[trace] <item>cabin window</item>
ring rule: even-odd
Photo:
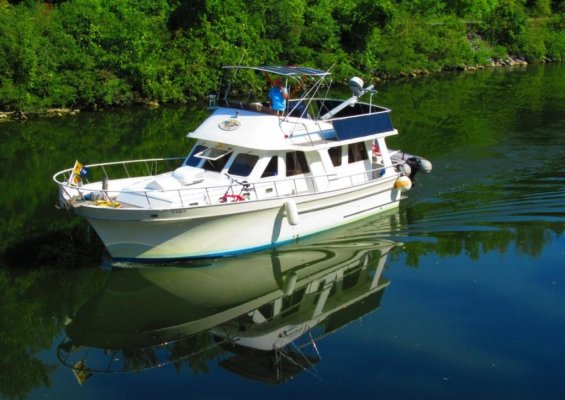
[[[273,177],[278,175],[278,157],[274,156],[270,159],[270,160],[261,177],[264,178],[269,177]]]
[[[194,153],[194,157],[206,160],[205,161],[202,168],[208,171],[221,172],[224,167],[229,159],[229,155],[233,152],[231,150],[227,150],[218,148],[211,148],[203,147],[202,151]]]
[[[334,167],[338,167],[341,166],[342,162],[342,151],[341,146],[337,146],[339,147],[333,147],[327,150],[331,159],[332,163]]]
[[[240,176],[249,176],[256,164],[259,158],[257,155],[245,154],[238,154],[229,169],[227,173]]]
[[[232,151],[228,149],[229,150],[218,148],[204,148],[206,149],[195,154],[196,157],[212,160],[217,160],[224,157],[232,152]]]
[[[353,143],[348,146],[348,159],[350,164],[353,163],[364,160],[368,160],[368,154],[365,147],[365,143],[363,142],[359,142],[357,143]]]
[[[208,148],[202,145],[198,145],[196,146],[195,146],[192,152],[185,162],[185,165],[195,167],[197,167],[201,160],[201,158],[195,156]]]
[[[302,152],[290,152],[286,154],[286,176],[290,176],[308,173],[309,172],[308,163],[307,165],[305,154]]]
[[[204,164],[203,164],[202,168],[208,171],[217,172],[221,172],[225,165],[229,157],[223,157],[221,158],[216,160],[206,159]]]

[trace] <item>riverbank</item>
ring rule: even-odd
[[[530,64],[524,57],[517,57],[509,56],[505,58],[496,60],[492,59],[485,64],[461,65],[454,67],[442,67],[437,71],[433,71],[426,69],[415,69],[408,73],[400,73],[396,76],[392,76],[385,73],[380,74],[375,78],[379,79],[388,80],[399,78],[413,78],[424,75],[427,75],[449,71],[470,71],[481,70],[489,68],[514,67],[526,67]],[[552,62],[550,59],[544,59],[541,63]]]
[[[510,56],[505,58],[496,60],[491,60],[485,64],[462,65],[452,68],[442,68],[437,71],[433,71],[426,69],[416,69],[408,73],[403,73],[393,76],[382,73],[373,78],[377,81],[411,78],[449,71],[470,71],[481,70],[491,68],[505,68],[527,67],[530,63],[522,57],[514,57]],[[61,117],[72,116],[84,111],[78,108],[48,108],[48,109],[37,111],[27,111],[23,110],[11,111],[0,111],[0,122],[13,121],[25,121],[31,119]],[[161,105],[156,101],[143,101],[138,103],[143,105],[149,109],[156,109]],[[542,63],[553,62],[549,59],[544,59]]]
[[[13,121],[26,121],[31,119],[63,117],[76,115],[82,111],[91,110],[89,109],[81,109],[76,107],[70,108],[58,107],[56,108],[47,108],[43,110],[35,111],[18,110],[16,111],[0,111],[0,122]],[[128,106],[140,105],[150,109],[156,109],[160,107],[159,101],[136,101]]]
[[[24,121],[29,119],[42,118],[60,117],[79,114],[80,110],[75,108],[51,108],[46,110],[38,111],[24,111],[20,110],[16,111],[0,112],[0,122],[14,120]]]

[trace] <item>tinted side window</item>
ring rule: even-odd
[[[354,143],[349,145],[348,148],[348,153],[349,161],[348,161],[350,164],[356,162],[368,159],[368,155],[365,146],[364,142],[357,142],[359,143]]]
[[[231,156],[227,155],[215,160],[205,159],[205,161],[203,165],[202,164],[202,168],[208,171],[219,172],[221,172],[226,164],[230,157]]]
[[[274,156],[273,156],[269,162],[266,168],[261,177],[265,178],[266,177],[270,177],[277,176],[278,174],[278,157]]]
[[[195,154],[197,154],[201,152],[206,149],[206,147],[201,145],[196,145],[191,152],[190,156],[188,158],[185,163],[185,165],[195,167],[200,163],[201,159],[202,158],[195,157]]]
[[[331,159],[333,166],[336,167],[341,166],[342,162],[341,150],[342,150],[341,146],[337,146],[339,147],[333,147],[327,150]]]
[[[227,173],[242,176],[249,176],[258,160],[259,157],[257,155],[243,154],[238,154],[229,169]]]
[[[287,167],[286,175],[290,176],[308,173],[309,171],[305,156],[303,152],[291,152],[286,154],[286,169]]]

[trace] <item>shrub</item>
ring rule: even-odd
[[[487,39],[493,43],[510,46],[514,44],[517,38],[523,31],[526,25],[526,17],[524,11],[512,2],[507,0],[501,3],[490,13],[486,17],[482,25],[483,29],[483,33]]]
[[[547,31],[544,26],[530,24],[530,28],[525,30],[518,36],[515,48],[515,52],[524,55],[530,62],[540,61],[544,59],[547,53],[547,50],[545,44],[547,36]]]
[[[558,61],[565,61],[565,1],[562,4],[562,13],[556,15],[549,24],[550,28],[546,36],[546,40],[545,44],[547,51],[547,56]]]

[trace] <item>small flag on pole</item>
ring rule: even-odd
[[[77,160],[76,160],[70,176],[68,181],[70,185],[80,186],[82,182],[82,178],[86,176],[88,172],[88,169],[81,163]]]

